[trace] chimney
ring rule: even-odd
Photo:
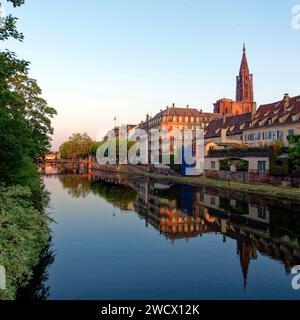
[[[175,108],[175,103],[173,103],[172,106],[172,108]]]
[[[227,129],[225,128],[221,128],[221,143],[226,143],[227,141]]]
[[[223,118],[222,116],[223,121],[223,125],[225,125],[226,121],[226,115],[227,114],[223,113]]]
[[[200,111],[201,115],[203,112],[203,110],[201,108]]]
[[[189,105],[186,106],[188,110],[189,106]]]
[[[146,117],[146,121],[149,121],[149,114],[147,114]]]
[[[288,107],[289,107],[290,103],[290,98],[288,93],[287,92],[284,96],[283,103],[284,101],[284,112],[286,112]]]
[[[251,114],[252,121],[253,120],[257,110],[257,103],[256,102],[252,102],[251,112],[252,116]]]
[[[167,111],[169,108],[169,106],[166,106]]]

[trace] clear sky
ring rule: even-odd
[[[162,108],[173,103],[179,106],[189,105],[211,112],[213,102],[222,97],[235,98],[235,77],[238,73],[242,52],[242,44],[246,43],[250,71],[254,74],[255,98],[258,104],[280,100],[285,92],[295,95],[300,94],[300,30],[294,30],[291,26],[293,5],[300,4],[300,0],[129,0],[26,0],[24,7],[12,10],[19,19],[18,26],[25,36],[24,42],[20,44],[13,41],[5,42],[5,46],[31,62],[31,76],[37,79],[49,104],[57,109],[58,115],[54,121],[55,133],[53,139],[54,150],[74,132],[87,132],[95,140],[99,131],[103,133],[115,125],[113,120],[116,115],[119,123],[139,123],[148,113],[153,115]],[[6,12],[12,11],[10,4],[5,4]]]

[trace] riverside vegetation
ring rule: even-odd
[[[41,91],[36,80],[29,78],[29,62],[20,59],[12,52],[6,49],[0,51],[0,179],[0,264],[6,268],[6,290],[0,290],[0,299],[15,299],[19,289],[26,286],[32,277],[34,268],[39,262],[42,253],[49,243],[50,238],[49,219],[45,209],[48,200],[48,196],[43,187],[37,168],[38,159],[43,157],[50,147],[50,136],[53,132],[51,125],[51,119],[56,113],[55,109],[51,108],[41,96]],[[1,18],[0,31],[0,40],[3,44],[5,40],[13,39],[23,41],[23,34],[18,31],[16,27],[17,18],[10,15]],[[16,8],[24,4],[24,0],[7,0],[7,5],[11,5]]]

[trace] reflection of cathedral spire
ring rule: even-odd
[[[245,242],[238,240],[237,243],[237,253],[239,254],[240,258],[240,262],[242,270],[243,276],[243,281],[244,287],[246,290],[247,284],[249,270],[249,266],[250,264],[251,254],[252,250],[250,245]]]

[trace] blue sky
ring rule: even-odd
[[[54,149],[74,132],[87,132],[94,138],[114,125],[113,119],[116,115],[119,123],[138,123],[148,113],[153,115],[165,106],[174,103],[181,106],[189,105],[211,112],[213,102],[222,97],[235,98],[235,77],[238,73],[241,58],[243,41],[246,43],[249,65],[254,76],[255,98],[258,104],[271,102],[282,98],[285,92],[295,95],[300,94],[299,77],[300,30],[294,30],[291,26],[292,15],[291,10],[294,5],[300,4],[300,0],[217,0],[75,0],[27,0],[23,8],[13,9],[5,3],[6,13],[11,11],[19,18],[18,27],[26,36],[22,44],[10,40],[3,45],[14,51],[21,57],[31,61],[31,76],[37,79],[48,102],[57,109],[58,115],[54,121],[55,133],[53,139]]]

